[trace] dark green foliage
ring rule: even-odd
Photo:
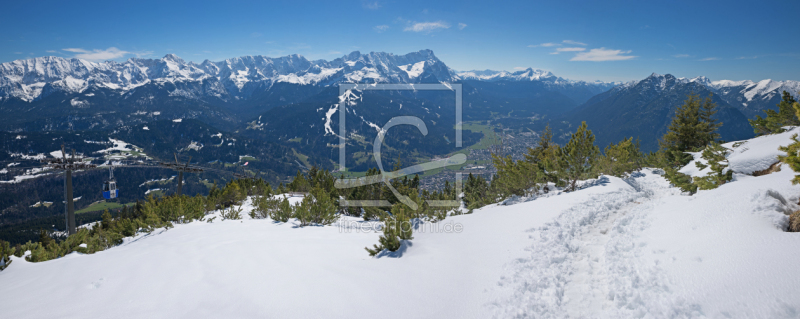
[[[475,177],[470,172],[464,186],[464,204],[469,209],[479,208],[487,204],[491,203],[491,197],[489,193],[489,185],[482,176]]]
[[[711,171],[705,176],[696,178],[694,182],[700,190],[714,189],[731,180],[733,171],[729,170],[725,171],[728,166],[728,162],[726,158],[729,150],[721,146],[719,143],[711,142],[702,153],[702,158],[706,160],[708,164],[704,164],[700,162],[695,163],[700,170],[710,167]]]
[[[40,230],[40,237],[39,242],[40,242],[42,246],[47,247],[55,243],[55,240],[51,238],[47,232],[43,230]]]
[[[401,247],[401,240],[409,240],[413,239],[412,234],[413,230],[413,226],[410,220],[410,208],[401,203],[399,203],[392,206],[391,215],[387,215],[384,221],[383,234],[379,239],[379,244],[375,245],[371,248],[367,247],[365,248],[371,256],[374,256],[383,250],[396,251]]]
[[[235,206],[231,206],[226,209],[223,209],[220,214],[220,217],[224,220],[239,220],[243,217],[241,215],[242,209],[240,205],[238,208]]]
[[[525,156],[525,160],[536,165],[537,169],[537,173],[541,175],[542,179],[540,182],[545,183],[549,182],[559,184],[559,179],[557,175],[557,168],[561,151],[560,146],[552,141],[553,134],[548,124],[541,133],[537,146],[530,148]],[[550,191],[545,184],[543,187],[544,191]]]
[[[537,191],[537,187],[541,182],[545,180],[544,171],[540,169],[536,164],[529,161],[513,161],[510,155],[502,158],[492,153],[493,164],[497,170],[497,176],[493,179],[492,186],[501,198],[506,198],[513,195],[522,196],[527,196]],[[477,196],[473,195],[474,198],[469,202],[481,202],[481,199],[485,198],[485,194],[478,194]]]
[[[719,135],[716,131],[723,123],[717,123],[713,116],[716,112],[716,104],[712,102],[711,95],[702,101],[696,94],[690,94],[684,102],[684,104],[677,109],[675,114],[666,134],[662,138],[660,142],[661,148],[672,167],[676,167],[685,165],[692,160],[691,155],[686,153],[698,151],[703,148],[711,142],[718,139]]]
[[[336,221],[339,216],[337,207],[326,191],[319,187],[314,187],[309,194],[305,196],[301,202],[295,206],[294,210],[295,210],[294,216],[300,222],[300,226],[317,225],[329,225]]]
[[[11,262],[10,256],[14,255],[14,248],[10,246],[10,243],[5,241],[0,240],[0,272],[6,268],[10,265],[12,261]]]
[[[576,190],[578,180],[597,177],[593,173],[592,168],[599,153],[598,147],[594,145],[595,138],[591,131],[587,128],[586,122],[582,122],[581,126],[577,130],[572,136],[570,140],[561,150],[557,172],[558,176],[567,183],[569,192]]]
[[[786,152],[787,156],[779,156],[779,160],[784,163],[788,165],[796,172],[800,172],[800,140],[798,140],[798,135],[794,134],[792,137],[793,142],[787,146],[783,146],[779,147],[779,150]],[[794,102],[792,106],[795,112],[796,118],[800,118],[800,102]],[[792,180],[792,184],[796,184],[800,183],[800,175],[796,175]],[[798,219],[798,224],[800,224],[800,219]]]
[[[100,224],[100,227],[103,229],[108,229],[110,226],[112,219],[112,217],[108,210],[106,209],[103,214],[102,216],[102,220]]]
[[[270,218],[275,221],[282,222],[288,222],[289,218],[295,214],[293,208],[286,197],[282,197],[284,198],[278,203],[277,208],[270,213]]]
[[[712,117],[716,112],[716,104],[712,102],[710,95],[702,103],[697,95],[690,94],[682,106],[678,108],[669,129],[660,142],[661,148],[658,153],[649,155],[647,160],[665,169],[664,177],[681,190],[694,194],[698,188],[703,189],[715,188],[732,179],[732,171],[722,172],[728,166],[724,164],[727,151],[716,142],[719,137],[717,130],[722,124],[715,121]],[[692,177],[678,172],[679,168],[689,163],[694,158],[687,152],[696,152],[704,149],[703,156],[712,167],[712,171],[709,175],[692,180]],[[698,167],[703,168],[704,164],[698,163]]]
[[[295,162],[299,159],[290,148],[276,143],[271,140],[261,140],[248,138],[236,133],[223,132],[203,122],[192,119],[185,119],[180,122],[174,122],[169,120],[149,122],[145,124],[133,125],[120,128],[112,136],[143,148],[149,156],[172,161],[174,150],[184,148],[194,142],[204,146],[199,149],[184,150],[184,160],[191,156],[193,163],[199,163],[203,166],[222,170],[231,169],[226,167],[225,163],[239,163],[241,154],[253,157],[245,168],[252,170],[250,174],[255,174],[255,170],[260,170],[263,177],[276,184],[280,177],[292,174],[299,167]],[[142,126],[147,126],[149,130],[142,130]]]
[[[263,219],[271,216],[278,209],[279,203],[282,201],[269,195],[262,195],[254,199],[255,209],[251,213],[251,218],[258,219]]]
[[[3,252],[7,251],[17,256],[21,257],[25,251],[31,250],[31,254],[26,259],[32,262],[39,262],[62,257],[74,251],[90,254],[122,243],[124,238],[136,235],[141,232],[150,232],[159,228],[172,228],[174,223],[185,223],[203,219],[207,212],[208,202],[220,203],[220,198],[238,198],[238,194],[247,193],[248,189],[258,189],[259,182],[255,180],[238,180],[227,184],[226,188],[215,190],[215,197],[194,196],[170,196],[157,199],[151,196],[145,201],[138,202],[130,208],[126,207],[117,217],[113,217],[109,212],[104,212],[101,221],[90,228],[79,228],[76,233],[59,242],[50,237],[45,230],[40,231],[38,242],[28,242],[11,249],[3,248],[0,252],[0,259]],[[230,219],[242,211],[240,207],[238,211],[226,213]],[[267,188],[262,188],[262,192],[267,192]],[[86,247],[80,246],[84,243]],[[0,247],[3,247],[2,241]]]
[[[788,154],[785,156],[780,156],[779,160],[787,164],[796,172],[800,172],[800,140],[798,140],[798,135],[794,134],[792,137],[793,143],[789,144],[789,145],[778,148]],[[796,175],[792,180],[792,184],[796,184],[800,183],[800,175]]]
[[[648,167],[658,168],[662,168],[670,167],[670,164],[668,160],[664,151],[660,149],[659,151],[651,152],[643,155],[642,161],[642,165]]]
[[[782,91],[782,101],[777,105],[778,111],[767,109],[763,111],[766,113],[766,119],[756,115],[756,119],[750,120],[749,121],[754,130],[757,135],[762,135],[766,134],[779,133],[784,131],[783,127],[788,126],[796,126],[800,125],[800,120],[797,115],[793,105],[797,102],[793,96],[787,91]]]
[[[688,175],[678,172],[675,168],[669,167],[664,169],[665,171],[664,177],[671,182],[674,186],[679,188],[683,191],[692,194],[696,193],[697,189],[697,185],[692,182],[692,177]]]
[[[614,176],[623,177],[642,167],[643,156],[639,150],[639,145],[638,141],[634,143],[632,136],[616,144],[611,144],[606,147],[604,151],[604,155],[599,158],[596,167],[599,173],[603,173]]]
[[[366,221],[374,220],[378,220],[382,218],[385,214],[386,213],[382,210],[376,207],[363,207],[363,211],[364,211],[362,216],[361,217]],[[362,210],[362,207],[354,207],[358,210]]]

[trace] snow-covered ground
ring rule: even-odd
[[[800,233],[786,233],[787,211],[796,210],[800,187],[790,184],[794,172],[784,165],[781,171],[757,177],[737,173],[731,183],[690,196],[682,195],[658,174],[648,168],[627,179],[602,177],[578,191],[511,201],[517,204],[487,206],[469,215],[453,216],[439,223],[421,225],[408,245],[393,257],[370,258],[363,248],[377,243],[380,233],[363,230],[376,225],[348,217],[331,226],[298,228],[295,224],[252,219],[196,222],[127,239],[123,245],[91,255],[74,254],[52,261],[31,264],[15,256],[13,264],[0,274],[0,306],[7,318],[170,318],[174,317],[361,318],[562,318],[566,317],[639,318],[687,317],[736,318],[788,318],[800,316]],[[766,150],[761,156],[751,155],[746,161],[769,162]],[[769,142],[753,140],[748,148],[753,151]],[[244,204],[243,216],[253,208],[249,201]],[[732,166],[743,164],[732,154]]]

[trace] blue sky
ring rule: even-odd
[[[279,56],[297,53],[311,59],[332,59],[356,50],[363,52],[380,51],[402,54],[429,48],[449,66],[457,70],[485,69],[506,70],[529,67],[544,69],[569,79],[619,81],[641,79],[653,72],[683,77],[706,76],[712,79],[749,80],[800,80],[799,1],[521,1],[517,2],[423,1],[373,1],[311,1],[277,2],[231,1],[221,2],[199,1],[180,3],[167,1],[91,2],[69,1],[7,1],[0,12],[0,62],[48,55],[122,61],[134,56],[156,58],[172,52],[189,61],[218,60],[245,55]]]

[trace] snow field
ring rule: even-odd
[[[733,182],[686,197],[653,170],[646,169],[626,179],[605,176],[585,183],[583,189],[565,194],[557,191],[531,198],[517,198],[475,210],[473,214],[448,217],[444,222],[421,225],[399,253],[371,259],[363,248],[378,243],[379,232],[357,231],[376,224],[345,216],[332,226],[299,228],[294,222],[276,223],[268,219],[250,219],[251,199],[242,204],[243,220],[222,220],[219,211],[199,221],[126,239],[122,245],[89,256],[76,253],[55,260],[33,264],[12,256],[13,264],[0,274],[0,306],[8,318],[163,318],[186,317],[351,318],[530,318],[795,318],[800,316],[800,253],[800,233],[786,233],[787,213],[798,209],[800,187],[789,182],[795,173],[784,165],[781,171],[757,177],[736,173]],[[740,143],[729,157],[731,166],[756,170],[774,162],[777,146],[788,143],[789,132]],[[459,232],[424,231],[448,223],[459,224]],[[289,202],[298,203],[301,197],[292,197]]]

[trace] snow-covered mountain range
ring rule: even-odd
[[[633,87],[643,82],[653,82],[657,90],[661,91],[668,90],[667,83],[680,84],[694,83],[699,84],[715,94],[720,96],[725,102],[738,109],[749,118],[753,118],[756,115],[764,115],[763,110],[770,108],[774,108],[776,104],[780,102],[783,90],[797,96],[800,91],[800,81],[778,81],[767,79],[756,82],[749,80],[736,81],[726,80],[712,81],[706,77],[702,76],[691,78],[676,78],[676,82],[667,81],[671,75],[663,75],[655,73],[642,80],[628,82],[616,89],[617,90]]]
[[[201,63],[187,62],[172,53],[160,59],[147,59],[133,58],[121,63],[112,61],[98,63],[79,59],[69,59],[49,56],[16,61],[0,64],[0,99],[13,97],[28,102],[44,97],[53,92],[80,93],[91,87],[106,88],[125,92],[147,84],[180,83],[179,87],[194,84],[202,84],[202,94],[224,98],[228,96],[246,98],[255,87],[270,86],[276,83],[287,83],[325,86],[342,82],[375,83],[432,83],[465,80],[496,81],[541,81],[556,85],[579,85],[594,86],[603,91],[618,83],[572,81],[557,77],[548,71],[529,69],[512,73],[503,71],[480,71],[458,72],[449,68],[428,49],[403,55],[380,52],[362,53],[356,51],[331,61],[319,60],[311,61],[298,54],[275,58],[260,56],[244,56],[217,62],[205,61]]]

